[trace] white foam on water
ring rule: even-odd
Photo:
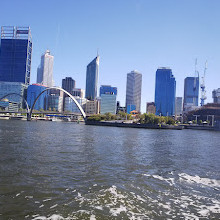
[[[103,207],[101,206],[95,206],[94,208],[99,210],[103,210]]]
[[[44,216],[38,216],[38,217],[31,219],[34,220],[46,220],[48,219]],[[32,215],[32,217],[33,217],[33,216]]]
[[[65,220],[63,219],[67,220],[70,218],[64,218],[60,215],[54,214],[53,215],[49,217],[43,216],[39,216],[39,215],[33,219],[31,220]]]
[[[140,219],[139,220],[165,217],[163,219],[172,219],[181,218],[189,220],[209,219],[214,217],[220,213],[220,201],[208,195],[202,193],[199,189],[196,192],[193,187],[188,191],[181,188],[180,184],[176,183],[175,187],[166,187],[156,193],[149,191],[144,192],[138,191],[136,186],[134,186],[134,192],[130,191],[121,191],[114,185],[104,189],[103,188],[94,193],[82,194],[77,192],[75,196],[68,204],[74,203],[74,208],[73,212],[69,213],[68,217],[66,218],[59,215],[53,215],[50,217],[40,216],[36,216],[35,220],[50,220],[65,219],[65,220],[72,219],[87,219],[94,220],[99,217],[99,213],[104,213],[105,216],[109,216],[109,219],[114,218],[119,218],[123,216],[127,219],[135,220]],[[171,180],[158,175],[152,175],[146,174],[146,175],[158,180],[168,182],[172,184]],[[50,207],[51,211],[58,212],[54,208],[58,206],[57,204]],[[181,178],[185,177],[184,181],[186,181],[186,175],[180,174]],[[48,201],[52,199],[46,199],[42,201]]]
[[[53,214],[52,216],[47,219],[50,220],[63,220],[65,219],[61,216],[56,214]]]
[[[25,198],[30,199],[34,198],[32,197],[34,196],[25,196]]]
[[[58,204],[56,204],[52,206],[49,208],[52,209],[58,206]]]
[[[124,206],[120,205],[120,207],[118,208],[112,208],[111,207],[110,212],[112,216],[116,216],[120,214],[122,212],[126,212],[127,210],[128,209]]]
[[[192,183],[200,184],[211,187],[215,187],[220,188],[220,180],[211,179],[207,178],[202,178],[197,175],[196,176],[192,176],[185,173],[180,173],[182,174],[179,174],[180,181],[185,181],[189,183],[190,183],[194,184]]]
[[[90,214],[90,211],[84,210],[78,210],[77,213],[80,212],[78,213],[84,214],[82,213],[89,214]]]
[[[185,219],[186,220],[199,220],[199,217],[195,215],[186,213],[181,213],[184,215]]]
[[[91,215],[90,218],[90,220],[96,220],[95,215]]]
[[[174,178],[165,178],[161,176],[157,175],[143,174],[144,176],[151,177],[151,176],[156,179],[167,182],[168,184],[172,186],[173,185],[175,184]]]
[[[44,200],[42,201],[44,202],[51,201],[53,199],[49,198]]]
[[[124,196],[123,195],[118,193],[117,191],[117,187],[113,185],[113,186],[108,189],[109,192],[113,195],[118,198],[124,198]]]
[[[33,218],[38,217],[39,217],[39,214],[35,214],[37,215],[32,215]]]

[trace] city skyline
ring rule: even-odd
[[[40,8],[42,1],[34,2],[27,5],[27,1],[14,1],[2,3],[2,11],[0,16],[1,26],[10,25],[30,26],[32,31],[33,43],[31,78],[31,83],[35,83],[40,56],[48,47],[54,56],[54,84],[61,87],[62,79],[69,75],[76,80],[77,87],[85,90],[86,66],[94,56],[98,47],[100,52],[99,86],[105,84],[111,84],[118,87],[118,99],[123,107],[125,105],[126,85],[126,74],[133,69],[138,69],[143,75],[142,102],[141,112],[145,112],[145,103],[154,101],[155,79],[155,70],[161,66],[168,66],[173,70],[177,83],[177,97],[183,97],[184,87],[184,78],[194,75],[194,67],[195,59],[198,58],[198,70],[202,76],[204,69],[205,61],[208,60],[208,66],[206,78],[207,99],[205,103],[212,102],[212,90],[219,88],[218,62],[220,58],[220,50],[218,42],[220,32],[218,28],[220,1],[185,1],[181,3],[170,1],[159,1],[150,2],[142,1],[120,1],[116,4],[108,2],[95,1],[92,3],[86,0],[86,3],[67,1],[65,5],[53,0],[53,6],[48,2],[44,2],[45,8]],[[37,13],[38,9],[51,19],[45,19]],[[52,10],[46,10],[50,6]]]

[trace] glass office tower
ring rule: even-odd
[[[20,27],[6,26],[2,26],[1,29],[1,34],[0,57],[0,81],[11,82],[20,82],[29,85],[30,81],[31,64],[32,48],[32,41],[30,27]]]
[[[53,70],[54,56],[51,55],[49,50],[45,50],[47,51],[41,56],[41,63],[37,70],[37,83],[41,84],[48,87],[52,87],[54,83],[53,82]]]
[[[35,100],[40,93],[44,91],[47,87],[43,86],[39,84],[31,84],[33,85],[29,85],[27,91],[27,102],[30,108],[33,106]],[[45,109],[45,104],[47,93],[48,92],[44,92],[39,98],[36,103],[34,109],[38,110],[43,109]]]
[[[101,97],[100,106],[100,113],[102,114],[109,113],[116,114],[117,102],[116,104],[117,91],[117,87],[112,87],[109,85],[102,85],[100,88],[100,99]]]
[[[75,87],[75,80],[72,79],[72,77],[67,77],[64,79],[62,79],[62,88],[67,91],[67,92],[72,93],[72,92]]]
[[[112,94],[117,95],[117,87],[113,87],[109,85],[101,85],[100,90],[100,97],[102,93],[103,94]]]
[[[89,100],[95,100],[97,97],[97,89],[98,79],[99,61],[99,56],[97,56],[94,60],[89,63],[87,67],[86,78],[86,93],[85,98],[87,98]]]
[[[15,82],[7,82],[1,81],[0,84],[0,98],[4,97],[4,96],[8,95],[10,96],[5,97],[10,101],[10,102],[17,103],[19,106],[19,108],[26,108],[26,104],[24,102],[23,97],[26,101],[27,89],[27,85],[23,84],[25,83]],[[13,93],[17,94],[18,95],[14,95]]]
[[[160,68],[158,68],[156,72],[156,78],[155,97],[156,115],[169,116],[173,116],[175,113],[175,101],[176,87],[176,83],[175,78],[172,73],[172,71],[170,68],[162,67]]]
[[[199,77],[186,77],[184,81],[184,111],[188,111],[193,110],[198,106],[199,94]]]
[[[138,112],[140,112],[141,108],[141,97],[142,79],[142,74],[135,70],[127,74],[127,78],[126,95],[126,107],[127,113],[130,113],[130,111],[135,110]]]

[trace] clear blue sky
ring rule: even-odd
[[[100,60],[99,85],[106,84],[118,87],[118,99],[124,106],[126,90],[126,74],[135,69],[143,73],[142,90],[142,111],[145,112],[147,102],[154,101],[155,79],[155,73],[157,68],[162,66],[171,68],[176,79],[177,85],[176,96],[183,96],[184,78],[188,76],[194,76],[194,68],[195,58],[198,58],[198,69],[203,75],[205,61],[208,60],[206,83],[208,102],[212,101],[212,90],[220,87],[220,0],[110,0],[39,0],[35,1],[25,0],[10,0],[1,2],[0,19],[0,25],[25,26],[31,26],[33,42],[33,52],[32,61],[31,82],[35,84],[37,68],[40,63],[40,56],[48,48],[54,56],[54,78],[56,86],[61,86],[62,77],[70,76],[76,80],[76,87],[85,89],[86,69],[87,64],[95,57],[99,47]]]

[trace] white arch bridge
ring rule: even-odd
[[[70,93],[63,89],[59,87],[50,87],[48,88],[47,88],[40,93],[36,98],[31,108],[31,110],[29,107],[26,100],[24,99],[25,102],[27,107],[27,120],[30,121],[32,116],[32,113],[34,109],[36,103],[40,96],[44,93],[49,90],[55,89],[56,90],[62,91],[70,97],[74,102],[80,111],[85,121],[86,117],[86,115],[84,111],[80,105],[74,97]],[[15,93],[11,93],[4,96],[5,97],[0,98],[0,101],[6,97],[13,94],[14,95],[22,96],[20,95]]]

